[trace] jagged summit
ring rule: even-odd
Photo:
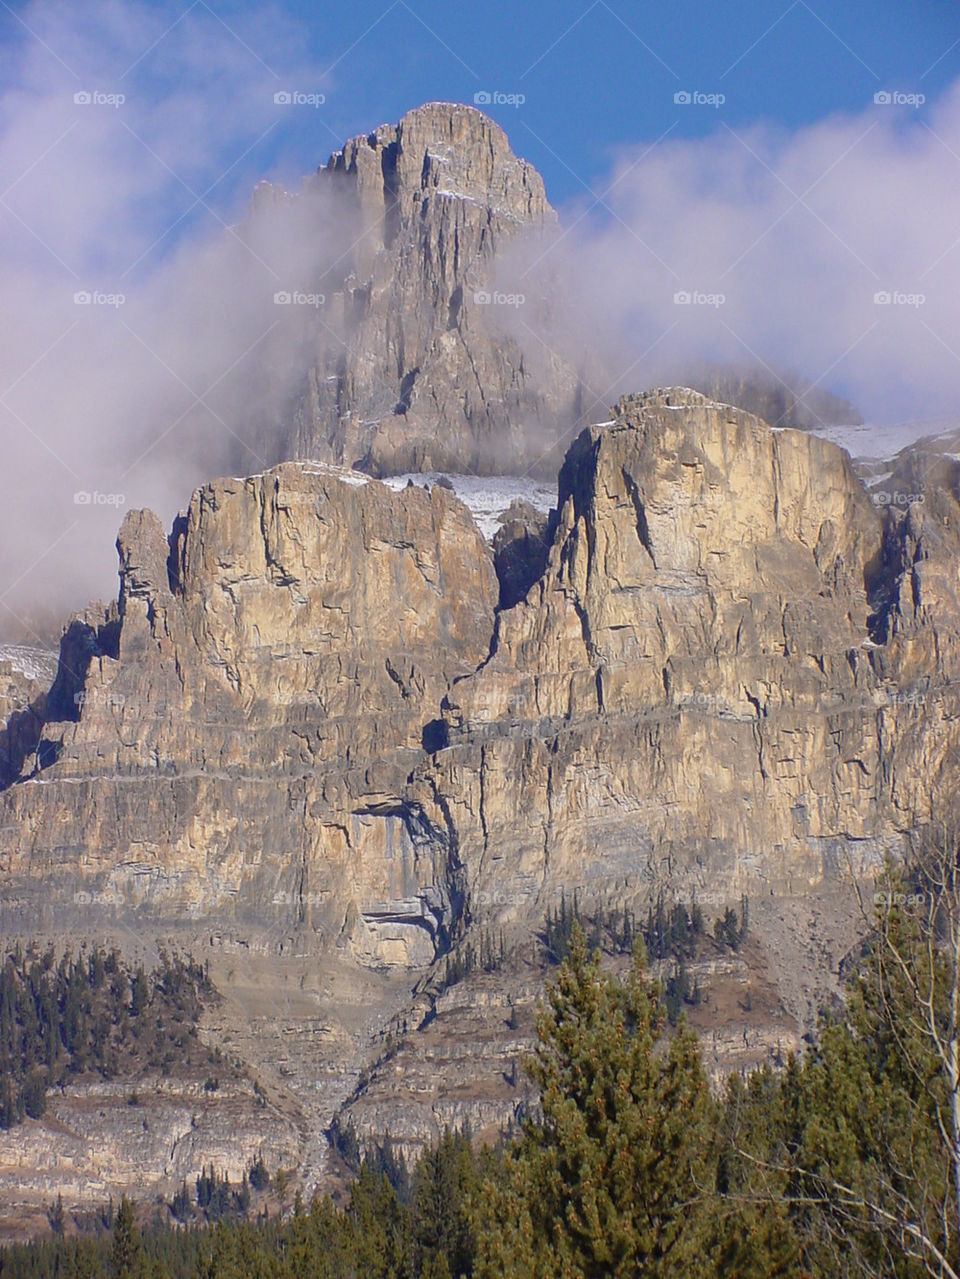
[[[343,231],[332,265],[322,279],[302,283],[326,299],[309,345],[310,367],[275,433],[260,442],[264,454],[276,461],[315,456],[381,477],[410,471],[555,476],[566,442],[599,408],[587,387],[610,384],[602,352],[582,350],[575,368],[551,334],[561,325],[562,283],[548,274],[530,278],[523,263],[550,262],[549,246],[559,224],[537,169],[514,153],[502,127],[474,106],[433,101],[343,143],[305,184],[305,190],[338,207],[331,219]],[[860,420],[855,408],[792,375],[704,366],[670,374],[718,400],[735,403],[775,424],[805,427]],[[287,192],[263,183],[254,193],[253,208],[296,200]]]
[[[548,202],[541,177],[534,167],[512,152],[507,135],[499,124],[471,105],[433,101],[406,113],[397,124],[384,124],[369,133],[354,137],[332,154],[320,172],[355,172],[362,184],[371,177],[371,167],[365,157],[368,151],[374,158],[374,166],[379,165],[389,194],[404,201],[418,191],[479,200],[523,222],[556,221],[556,215]]]
[[[505,250],[525,237],[537,244],[557,222],[536,168],[514,154],[501,127],[472,106],[432,102],[410,112],[398,122],[353,138],[333,154],[306,186],[309,191],[339,201],[339,216],[349,229],[346,246],[326,278],[315,283],[325,299],[310,371],[291,409],[283,437],[272,449],[276,458],[318,457],[380,475],[429,470],[521,474],[535,463],[543,473],[555,472],[558,459],[540,460],[578,417],[581,390],[576,372],[548,353],[533,335],[520,343],[510,322],[524,304],[522,280],[507,284],[497,279],[496,264]],[[258,203],[287,198],[271,188],[258,192]]]

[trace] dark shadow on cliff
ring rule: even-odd
[[[92,660],[104,656],[118,659],[120,622],[114,605],[104,612],[104,621],[96,626],[80,616],[72,620],[61,638],[57,673],[49,690],[35,699],[27,708],[13,713],[0,731],[0,792],[23,779],[25,766],[33,755],[33,762],[27,776],[33,776],[55,763],[61,751],[63,735],[47,734],[49,725],[80,721],[86,676]]]

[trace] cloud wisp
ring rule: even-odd
[[[875,423],[960,415],[960,237],[955,214],[960,198],[960,87],[959,83],[936,103],[910,103],[881,92],[859,115],[829,118],[793,133],[759,127],[735,130],[718,117],[711,135],[698,140],[671,140],[620,157],[608,180],[578,206],[566,209],[553,247],[503,262],[500,284],[535,298],[551,293],[555,278],[563,279],[567,295],[564,307],[549,306],[550,322],[537,322],[535,306],[514,317],[514,327],[534,327],[545,344],[574,357],[589,345],[603,354],[603,393],[635,390],[709,362],[780,371],[798,369],[810,382],[846,394]]]

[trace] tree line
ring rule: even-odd
[[[40,1118],[45,1112],[47,1091],[89,1071],[109,1080],[145,1067],[167,1072],[208,1056],[197,1039],[196,1028],[203,998],[211,997],[213,989],[205,970],[194,961],[162,955],[158,967],[148,975],[141,964],[131,969],[116,951],[94,948],[75,957],[67,952],[57,960],[53,948],[23,950],[18,943],[0,962],[0,1128],[10,1128],[28,1118]]]

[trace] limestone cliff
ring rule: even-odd
[[[52,700],[67,707],[44,731],[49,768],[5,792],[4,906],[16,903],[20,925],[75,918],[78,909],[111,919],[119,901],[132,919],[180,922],[209,918],[305,925],[326,945],[340,938],[377,961],[428,962],[459,911],[453,850],[402,806],[401,787],[412,764],[423,757],[421,733],[453,680],[475,669],[488,650],[498,589],[491,556],[465,507],[443,487],[395,492],[360,476],[290,463],[252,479],[219,481],[199,490],[169,540],[150,511],[128,514],[118,537],[121,583],[117,621],[96,628],[84,618],[67,630],[58,684],[77,690]]]
[[[629,397],[617,406],[614,426],[585,431],[571,448],[560,476],[560,520],[545,573],[515,608],[499,613],[491,660],[447,695],[444,712],[449,746],[417,775],[446,795],[479,917],[532,918],[572,882],[603,902],[643,901],[657,891],[732,900],[742,892],[791,895],[845,875],[867,873],[953,795],[957,774],[957,557],[947,524],[919,506],[884,523],[840,449],[802,432],[772,430],[753,416],[686,390]]]
[[[333,187],[348,206],[354,231],[337,280],[330,281],[314,365],[293,416],[294,432],[282,446],[285,456],[324,457],[381,475],[409,471],[524,472],[578,418],[580,390],[576,372],[553,356],[533,336],[522,345],[504,334],[495,273],[496,256],[521,237],[539,238],[557,222],[536,169],[512,153],[506,135],[496,123],[472,107],[434,102],[411,112],[400,121],[348,142],[316,175],[313,188]]]
[[[444,1116],[506,1120],[518,1094],[498,1073],[487,1032],[447,1053],[427,1031],[457,1000],[436,1003],[433,961],[478,929],[504,928],[509,946],[526,944],[562,891],[592,906],[644,909],[653,896],[697,898],[714,913],[748,893],[756,932],[755,966],[772,985],[765,1025],[743,1025],[764,1057],[801,1030],[837,983],[840,961],[855,939],[855,904],[843,886],[868,877],[920,827],[943,813],[958,790],[959,503],[950,485],[904,511],[872,502],[843,451],[805,432],[780,429],[684,388],[627,397],[614,408],[612,425],[586,429],[570,448],[559,477],[559,512],[549,521],[517,505],[496,542],[496,560],[465,507],[446,487],[393,489],[357,473],[305,462],[204,486],[168,535],[149,512],[130,513],[121,528],[119,602],[90,610],[65,631],[57,677],[41,703],[42,735],[15,782],[0,793],[0,923],[6,932],[112,937],[135,946],[176,935],[206,949],[228,994],[239,980],[236,958],[283,967],[258,1014],[230,1032],[259,1067],[276,1066],[280,1039],[308,1130],[310,1152],[343,1102],[368,1131],[397,1112],[389,1091],[421,1079],[423,1114],[411,1100],[406,1133],[414,1143]],[[381,1049],[387,1025],[412,1038],[409,1076]],[[354,1089],[363,1063],[383,1058],[365,1101]],[[511,1052],[519,1043],[501,1010],[490,1015]],[[303,1176],[313,1185],[325,1168],[312,1153]],[[716,1070],[738,1059],[717,1047]],[[483,1007],[505,1008],[503,989]],[[311,1036],[294,1033],[309,1012]]]
[[[571,447],[560,476],[560,513],[550,528],[517,526],[533,557],[501,566],[517,604],[500,609],[492,555],[462,504],[445,488],[392,490],[358,475],[300,463],[201,488],[169,538],[149,511],[128,515],[119,537],[121,588],[117,610],[69,628],[39,750],[4,796],[0,840],[5,893],[48,919],[92,883],[147,920],[257,920],[308,929],[320,949],[338,940],[377,961],[425,964],[472,920],[535,922],[564,885],[580,884],[597,899],[640,902],[655,891],[786,894],[879,864],[947,797],[956,769],[957,501],[949,494],[905,514],[877,510],[841,450],[804,432],[774,431],[750,414],[677,389],[627,398],[616,407],[614,426],[587,429]]]

